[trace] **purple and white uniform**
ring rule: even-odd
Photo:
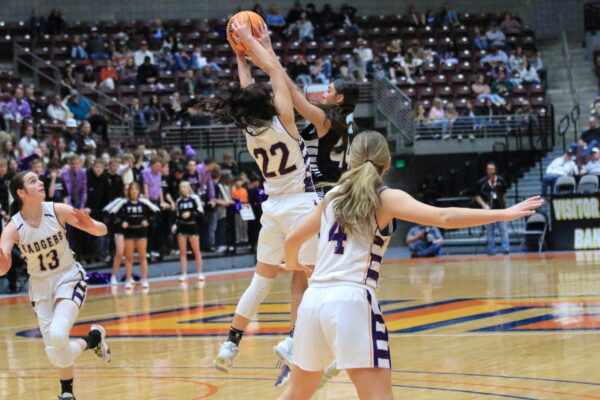
[[[61,225],[55,212],[54,203],[50,202],[42,202],[42,215],[39,227],[34,227],[26,223],[19,212],[11,217],[17,229],[19,236],[19,240],[16,244],[26,261],[28,274],[30,275],[29,286],[29,296],[37,315],[42,335],[48,346],[49,328],[53,318],[54,308],[57,299],[70,299],[81,308],[85,300],[87,288],[85,269],[74,259],[74,252],[70,249],[65,227]]]
[[[245,134],[248,151],[255,160],[265,180],[265,193],[270,197],[262,204],[263,212],[261,220],[262,227],[259,236],[257,248],[257,260],[266,264],[277,265],[284,261],[284,244],[285,236],[314,209],[319,199],[314,188],[307,149],[302,139],[291,137],[276,115],[269,127],[257,128],[247,127]],[[300,262],[306,265],[314,265],[317,251],[317,238],[315,237],[304,244],[300,252]]]
[[[324,371],[335,358],[338,369],[363,368],[391,368],[388,334],[375,293],[378,286],[379,271],[383,257],[393,233],[393,223],[382,229],[377,226],[373,226],[372,234],[367,238],[354,235],[347,235],[334,218],[334,204],[330,202],[321,217],[317,262],[307,290],[304,294],[298,313],[294,337],[293,358],[296,365],[306,371]],[[336,191],[335,187],[327,196]]]

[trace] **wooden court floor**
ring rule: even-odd
[[[587,253],[499,257],[450,257],[433,260],[401,260],[389,262],[384,266],[379,297],[390,332],[395,398],[416,400],[493,399],[600,399],[600,252]],[[250,272],[211,276],[203,289],[190,282],[186,286],[174,281],[153,282],[148,294],[137,288],[129,295],[121,288],[92,288],[73,335],[84,334],[92,322],[100,321],[107,328],[114,360],[107,366],[102,365],[89,353],[79,358],[75,387],[77,400],[198,399],[275,399],[281,391],[273,386],[278,373],[271,349],[288,329],[289,274],[281,275],[252,327],[252,335],[246,335],[234,371],[224,375],[211,367],[212,360],[226,332],[238,298],[249,282]],[[26,297],[0,297],[0,399],[55,399],[58,392],[57,378],[46,357],[31,307]],[[341,374],[316,395],[314,399],[355,399],[356,395],[345,374]]]

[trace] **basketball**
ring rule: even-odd
[[[242,52],[246,50],[245,46],[242,44],[237,35],[233,30],[232,26],[232,22],[238,19],[238,18],[242,18],[242,21],[249,18],[252,29],[253,35],[257,38],[256,34],[257,28],[260,24],[264,24],[264,21],[262,17],[256,13],[251,11],[243,11],[234,15],[228,22],[226,31],[227,35],[227,39],[231,46],[234,50]]]

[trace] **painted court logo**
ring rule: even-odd
[[[600,297],[577,297],[556,299],[557,298],[514,298],[488,299],[466,298],[427,303],[411,300],[386,300],[379,302],[390,334],[407,334],[426,333],[455,334],[473,332],[503,332],[581,330],[600,330],[600,313],[590,312],[600,306]],[[227,335],[236,304],[209,304],[200,306],[145,313],[78,323],[73,328],[72,335],[87,335],[91,324],[102,323],[110,337],[193,337]],[[288,303],[266,303],[261,305],[257,316],[246,333],[252,335],[279,335],[289,333],[289,313],[290,307]],[[42,337],[38,329],[19,331],[17,335],[25,337]]]

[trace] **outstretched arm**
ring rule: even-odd
[[[0,276],[5,275],[9,270],[12,264],[11,252],[14,244],[18,241],[19,237],[17,229],[13,221],[10,221],[4,229],[0,238]]]
[[[248,21],[236,21],[233,25],[233,29],[238,35],[240,39],[248,50],[252,61],[269,75],[274,95],[274,103],[279,117],[284,126],[291,135],[297,138],[299,137],[295,123],[293,102],[286,81],[285,73],[280,67],[279,63],[253,36]]]
[[[454,229],[482,225],[500,221],[509,221],[535,214],[535,209],[540,207],[545,202],[538,196],[532,197],[507,209],[493,210],[488,210],[452,207],[448,208],[433,207],[418,201],[402,190],[386,190],[381,194],[382,206],[379,223],[386,225],[395,218],[419,224],[439,227],[449,229]]]
[[[68,224],[95,236],[102,236],[107,234],[107,228],[105,224],[91,218],[88,213],[74,208],[65,204],[55,203],[54,206],[57,217],[62,225]]]
[[[267,26],[262,24],[257,28],[258,34],[258,41],[268,52],[277,63],[280,69],[283,71],[285,78],[292,100],[294,107],[304,118],[312,123],[316,127],[318,136],[321,137],[325,135],[329,130],[331,125],[329,120],[326,120],[326,115],[324,111],[310,102],[292,80],[278,60],[271,43]]]

